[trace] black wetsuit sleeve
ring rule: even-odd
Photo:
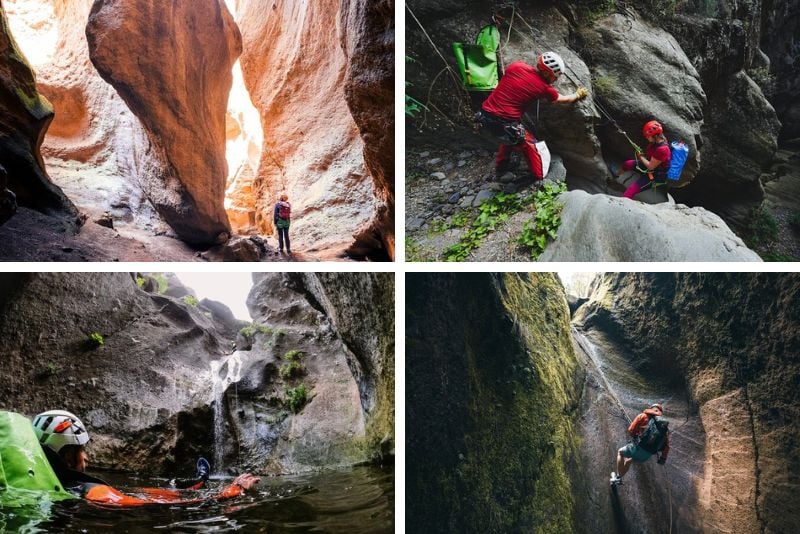
[[[42,447],[43,450],[53,470],[64,488],[69,489],[79,487],[86,484],[94,484],[109,485],[104,481],[96,477],[69,468],[58,455],[48,447]]]

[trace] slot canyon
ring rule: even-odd
[[[799,276],[795,273],[604,273],[566,283],[553,273],[418,273],[407,276],[406,396],[407,529],[414,532],[535,532],[633,533],[701,532],[786,533],[800,530],[800,516],[795,505],[800,484],[800,451],[794,423],[800,413]],[[655,403],[661,403],[671,432],[663,466],[657,464],[655,454],[643,463],[634,462],[621,485],[611,487],[609,473],[616,470],[617,450],[630,442],[629,421]]]
[[[273,261],[287,258],[278,255],[272,211],[281,194],[287,195],[292,206],[291,236],[297,261],[349,259],[390,260],[394,258],[393,3],[388,1],[340,0],[301,2],[290,0],[182,0],[167,4],[154,0],[3,0],[0,45],[0,100],[3,202],[0,208],[0,258],[7,260],[72,261]]]

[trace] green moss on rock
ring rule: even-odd
[[[571,532],[573,501],[566,465],[574,451],[576,436],[570,419],[576,403],[574,381],[577,363],[569,335],[569,316],[563,289],[553,273],[511,274],[496,275],[480,274],[422,274],[409,276],[407,316],[407,519],[411,530],[422,532]]]

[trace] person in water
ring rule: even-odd
[[[663,418],[663,406],[657,403],[652,405],[641,413],[632,421],[627,430],[633,441],[618,450],[616,462],[617,471],[611,473],[611,485],[617,485],[622,484],[622,478],[627,472],[633,462],[644,463],[655,454],[658,458],[657,464],[665,464],[669,451],[669,434],[668,421]]]
[[[631,199],[642,191],[652,186],[663,185],[667,183],[667,171],[670,165],[671,151],[669,144],[663,132],[663,126],[657,121],[653,120],[646,123],[643,128],[643,134],[649,143],[644,154],[636,153],[636,160],[626,160],[620,169],[612,167],[611,171],[617,178],[624,172],[628,172],[635,169],[640,170],[640,175],[626,190],[622,196]]]
[[[86,445],[89,441],[89,436],[84,425],[78,417],[67,411],[53,410],[39,414],[33,421],[34,431],[53,470],[64,488],[72,494],[96,503],[121,506],[138,506],[150,504],[178,504],[227,499],[242,495],[258,483],[261,479],[248,473],[242,474],[217,494],[203,499],[186,499],[181,489],[199,490],[204,488],[209,475],[210,467],[207,461],[201,458],[198,462],[197,479],[175,483],[177,489],[165,488],[139,488],[139,496],[127,495],[109,485],[104,481],[85,472],[89,464],[89,456],[86,450]]]

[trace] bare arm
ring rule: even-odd
[[[662,162],[655,158],[648,160],[645,156],[641,155],[639,157],[639,161],[645,166],[647,170],[652,170],[658,167]]]
[[[553,102],[557,103],[561,103],[570,104],[582,99],[588,96],[588,92],[584,87],[579,87],[576,92],[571,95],[559,95],[558,99]]]

